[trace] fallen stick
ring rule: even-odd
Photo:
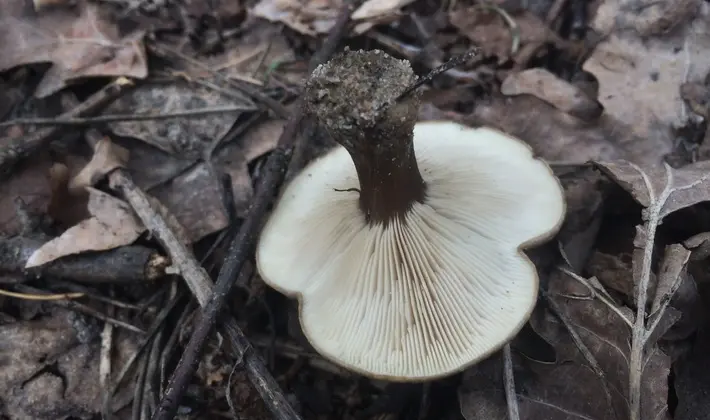
[[[203,309],[187,345],[155,414],[152,420],[170,420],[175,416],[179,400],[185,391],[191,376],[199,360],[198,358],[205,341],[213,327],[238,274],[241,270],[243,265],[251,255],[261,226],[269,205],[278,188],[283,181],[303,115],[300,98],[295,106],[296,111],[289,119],[280,137],[276,148],[267,159],[264,174],[259,181],[249,213],[231,244],[209,302]],[[238,347],[248,375],[276,419],[300,419],[299,415],[292,409],[279,389],[278,385],[266,369],[260,358],[235,322],[225,322],[222,327],[227,336],[238,339]],[[313,68],[330,57],[346,32],[346,28],[352,14],[363,1],[359,0],[352,0],[343,9],[330,33],[322,45],[321,50],[314,55],[309,68]]]

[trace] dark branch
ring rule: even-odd
[[[278,187],[282,183],[303,115],[302,106],[296,106],[297,110],[289,119],[279,139],[277,147],[267,159],[264,175],[259,179],[251,209],[231,244],[210,299],[202,311],[199,320],[176,368],[166,391],[152,420],[168,420],[174,417],[180,400],[186,389],[193,372],[199,360],[199,356],[205,341],[214,326],[234,283],[244,264],[252,254],[262,222]],[[275,418],[280,420],[301,418],[290,405],[260,358],[234,320],[229,318],[222,328],[234,348],[237,357],[243,357],[247,374]],[[330,56],[345,32],[342,28],[349,20],[350,15],[361,4],[363,0],[353,0],[345,7],[338,21],[340,25],[335,26],[323,45],[324,53],[313,56],[322,59]]]

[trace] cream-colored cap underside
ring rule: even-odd
[[[280,292],[300,297],[301,325],[311,344],[325,357],[356,372],[391,380],[424,380],[454,373],[494,352],[517,333],[527,319],[536,301],[538,284],[534,265],[518,251],[522,244],[545,238],[556,231],[564,216],[565,207],[562,189],[546,164],[532,158],[530,149],[523,143],[491,129],[473,129],[446,122],[428,122],[416,124],[414,143],[420,170],[428,188],[425,203],[415,205],[404,221],[391,223],[387,228],[367,225],[360,210],[357,191],[335,191],[360,188],[354,166],[348,153],[340,146],[308,166],[286,189],[262,234],[257,251],[257,266],[265,281]]]

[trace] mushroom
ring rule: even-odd
[[[298,299],[301,328],[309,342],[322,356],[354,372],[388,381],[423,381],[451,375],[483,359],[511,340],[527,321],[538,297],[537,269],[521,250],[556,235],[565,215],[563,188],[545,163],[534,158],[530,148],[520,140],[490,128],[472,128],[445,121],[416,122],[420,94],[408,91],[415,79],[409,63],[376,51],[347,51],[314,71],[305,88],[305,106],[340,145],[309,164],[284,190],[260,236],[256,256],[259,273],[267,284],[284,294]]]

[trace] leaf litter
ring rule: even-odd
[[[419,1],[366,1],[355,14],[349,43],[358,44],[362,33],[373,48],[393,48],[427,69],[474,44],[484,52],[473,64],[430,81],[425,88],[433,101],[422,104],[422,118],[447,118],[473,125],[491,125],[525,140],[557,173],[566,191],[569,215],[555,242],[530,252],[540,272],[542,296],[530,322],[512,344],[513,376],[505,377],[501,354],[464,371],[460,384],[435,381],[417,398],[402,397],[408,407],[386,408],[382,416],[410,418],[506,419],[513,403],[523,419],[692,419],[703,413],[702,392],[710,389],[697,367],[707,365],[707,334],[703,334],[710,224],[702,224],[709,195],[707,155],[701,152],[707,123],[708,5],[699,1],[604,0],[593,4],[590,25],[595,33],[577,38],[576,2],[458,2],[433,10]],[[0,210],[6,235],[26,235],[28,219],[14,199],[19,196],[56,222],[27,267],[79,253],[88,255],[138,242],[143,246],[158,247],[124,200],[105,191],[109,172],[124,168],[177,236],[212,270],[228,255],[222,240],[248,213],[264,157],[274,148],[285,123],[234,87],[241,82],[286,103],[298,93],[310,49],[333,26],[341,1],[298,2],[262,0],[252,5],[220,2],[152,5],[154,15],[146,15],[147,5],[116,2],[111,6],[80,2],[24,11],[12,0],[0,15],[65,36],[60,43],[43,33],[26,38],[34,44],[0,46],[8,80],[27,80],[19,74],[34,63],[52,63],[35,93],[40,98],[63,89],[82,94],[86,77],[124,75],[140,79],[148,76],[143,34],[149,34],[150,45],[171,49],[171,57],[150,70],[151,79],[120,95],[101,115],[152,114],[162,118],[93,124],[107,136],[88,153],[65,141],[53,143],[50,152],[0,183]],[[303,340],[289,309],[274,300],[257,277],[244,276],[230,306],[256,347],[269,358],[269,367],[305,415],[351,419],[371,409],[381,385],[349,376],[316,357]],[[91,368],[67,374],[63,364],[56,365],[69,381],[63,397],[52,374],[42,371],[21,388],[15,385],[28,374],[4,375],[0,385],[15,392],[0,398],[13,415],[55,419],[57,415],[90,416],[102,411],[94,367],[99,358],[87,356],[78,360]],[[131,320],[145,330],[161,308],[168,308],[183,284],[167,281],[154,284],[94,289],[68,312],[75,315],[84,302],[115,316],[104,325]],[[266,418],[261,400],[216,342],[201,361],[195,384],[206,391],[208,406],[246,415],[256,406],[254,418]],[[64,312],[0,297],[0,327],[53,329],[42,342],[61,344],[76,331],[67,328]],[[146,342],[151,359],[143,358],[154,383],[165,378],[150,365],[166,339],[179,349],[191,325],[191,307],[184,306],[177,322],[182,328],[160,330],[160,340]],[[688,128],[696,127],[699,153],[670,167],[664,164]],[[24,283],[58,293],[67,291],[46,279],[21,279],[15,274],[0,277],[2,285],[19,291]],[[148,387],[144,397],[134,399],[132,409],[148,413],[160,394]],[[92,390],[81,388],[86,400],[76,403],[74,377],[92,375]],[[29,351],[19,367],[35,374],[46,363]],[[139,316],[123,303],[98,304],[110,295],[143,305]],[[189,403],[187,418],[205,418],[200,403]],[[75,34],[90,28],[90,42],[77,47]],[[329,143],[316,131],[307,152]],[[13,119],[23,99],[16,99],[3,112]],[[139,23],[124,33],[122,24],[142,13]],[[49,402],[30,411],[29,399],[41,397]],[[19,342],[8,350],[14,355],[25,352]],[[60,353],[42,344],[51,361]],[[7,130],[20,135],[26,126],[15,125]],[[505,400],[512,378],[514,401]],[[99,341],[94,330],[87,339],[94,347]],[[211,110],[203,115],[168,115]],[[15,36],[27,29],[9,25]],[[158,15],[167,20],[149,28]],[[115,349],[124,357],[135,350]],[[26,322],[40,316],[38,325]]]
[[[162,114],[234,105],[243,106],[241,110],[197,117],[156,120],[112,122],[108,124],[112,131],[117,135],[139,139],[168,153],[190,159],[200,157],[212,142],[223,137],[231,127],[240,112],[246,112],[255,109],[253,104],[241,100],[236,103],[233,99],[209,89],[191,86],[187,83],[157,84],[144,84],[121,97],[107,108],[106,112],[115,114],[155,112]]]
[[[710,70],[710,56],[706,53],[710,47],[710,25],[707,8],[701,1],[690,0],[657,2],[646,0],[623,1],[619,0],[606,0],[599,6],[591,25],[603,38],[583,65],[583,69],[594,75],[599,83],[599,99],[608,114],[613,115],[620,123],[630,127],[634,133],[661,148],[669,149],[672,145],[672,129],[686,124],[687,113],[679,87],[685,83],[704,79]]]
[[[136,31],[121,35],[118,27],[101,15],[97,5],[82,0],[77,3],[77,9],[73,10],[62,7],[45,9],[38,11],[28,11],[25,2],[17,0],[4,1],[0,17],[0,37],[3,41],[3,49],[0,55],[0,71],[27,64],[49,62],[53,64],[35,91],[36,96],[45,97],[60,90],[70,82],[81,77],[129,76],[142,79],[147,76],[147,60],[142,43],[143,31]]]
[[[52,261],[63,256],[89,251],[95,251],[108,250],[133,243],[146,229],[137,218],[128,204],[121,200],[92,187],[86,187],[89,195],[88,204],[88,211],[91,217],[82,221],[68,229],[60,236],[46,243],[31,255],[26,264],[26,268],[35,267]]]
[[[506,61],[515,55],[524,46],[528,44],[541,44],[549,42],[562,42],[560,38],[547,26],[541,18],[526,10],[521,10],[510,14],[500,7],[494,7],[481,2],[470,7],[462,3],[448,12],[450,23],[475,44],[480,45],[485,55],[495,57],[501,63]]]
[[[662,246],[656,232],[663,220],[677,212],[710,201],[709,168],[706,160],[674,168],[663,162],[674,146],[675,129],[688,124],[689,117],[682,97],[695,99],[696,113],[703,118],[702,89],[691,91],[687,81],[703,80],[710,69],[707,53],[710,42],[707,20],[708,7],[697,2],[656,2],[646,5],[635,2],[605,1],[598,7],[593,27],[606,35],[583,65],[598,81],[598,101],[604,113],[580,112],[597,100],[543,69],[531,69],[508,75],[501,86],[501,93],[512,97],[480,104],[475,111],[478,120],[493,121],[530,142],[545,157],[553,160],[594,161],[597,168],[630,195],[642,207],[641,222],[631,234],[632,243],[627,261],[593,250],[593,240],[581,254],[593,257],[581,266],[582,271],[595,270],[605,281],[583,277],[568,268],[553,270],[544,293],[544,304],[536,310],[543,313],[531,320],[536,332],[552,344],[562,360],[550,365],[522,359],[516,360],[516,389],[521,418],[578,419],[674,419],[669,402],[676,391],[669,387],[670,367],[686,353],[676,347],[687,340],[695,322],[687,323],[699,294],[687,272],[694,251],[677,242]],[[491,387],[481,385],[495,370],[500,378],[501,367],[475,367],[465,374],[459,397],[465,419],[507,418],[501,380]],[[558,144],[582,146],[582,150],[548,149],[551,137]],[[690,406],[698,406],[685,394],[677,397],[683,401],[684,419]],[[606,152],[595,137],[606,131],[608,140]],[[543,119],[531,119],[527,108]],[[593,148],[584,148],[586,137]],[[657,13],[674,9],[677,14]],[[572,142],[565,144],[565,134]]]
[[[339,10],[345,3],[341,1],[331,0],[300,1],[294,0],[279,1],[275,0],[261,0],[252,9],[253,15],[275,22],[282,22],[300,33],[312,36],[327,33],[335,23]],[[356,34],[365,32],[377,23],[382,23],[395,20],[398,16],[399,9],[413,2],[413,0],[367,0],[353,13],[352,19],[359,24],[353,29]]]

